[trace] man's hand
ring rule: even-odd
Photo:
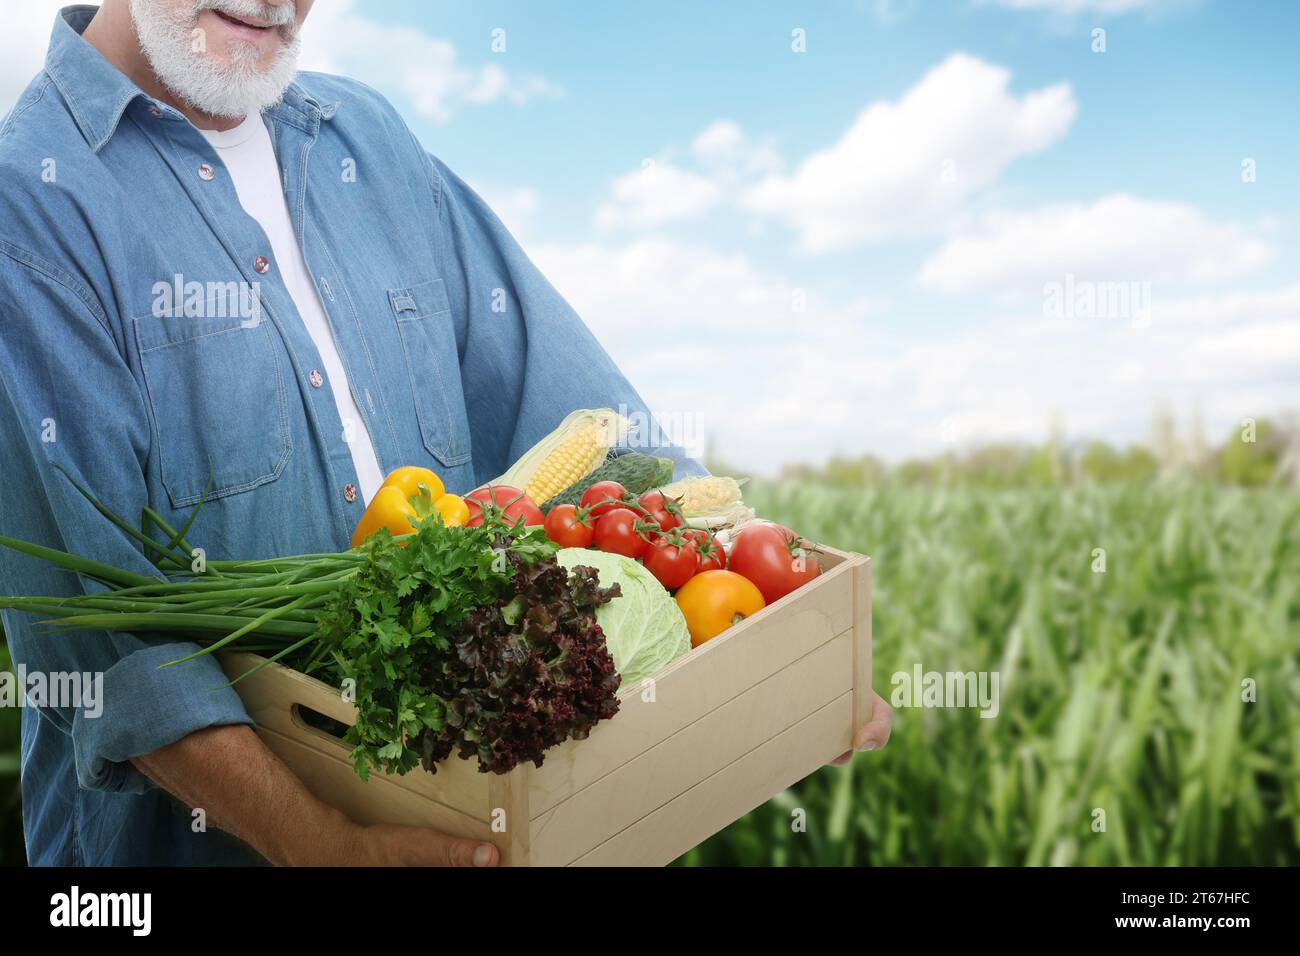
[[[191,808],[203,808],[209,825],[234,835],[275,865],[342,866],[494,866],[499,858],[495,846],[476,840],[451,837],[428,828],[390,825],[361,826],[313,796],[291,770],[245,725],[210,727],[131,761],[142,773]],[[205,839],[204,833],[195,833],[192,839]]]
[[[392,825],[376,825],[362,828],[361,839],[367,859],[360,861],[366,865],[391,866],[495,866],[499,859],[497,850],[493,845],[472,840],[450,837],[429,828]]]
[[[831,761],[831,766],[845,766],[852,758],[854,752],[880,749],[889,741],[892,725],[892,708],[873,690],[872,718],[858,730],[853,740],[853,750],[842,755]]]

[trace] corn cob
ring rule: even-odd
[[[707,475],[687,477],[661,488],[665,496],[680,499],[679,504],[684,515],[688,517],[711,515],[727,511],[742,501],[742,493],[740,482],[731,477]]]
[[[637,495],[670,481],[675,470],[672,460],[631,452],[614,457],[552,498],[538,504],[545,515],[558,504],[567,503],[577,505],[589,487],[599,481],[609,480],[620,482],[628,492]]]
[[[592,472],[604,462],[608,451],[626,431],[628,423],[624,417],[610,409],[581,409],[572,413],[552,432],[531,448],[496,483],[521,487],[534,502],[546,501]]]

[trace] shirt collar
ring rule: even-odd
[[[322,105],[303,88],[298,82],[294,81],[287,88],[281,101],[264,111],[273,118],[287,122],[300,128],[313,135],[317,133],[321,120],[331,120],[341,103],[335,102]]]
[[[44,68],[63,97],[79,129],[93,150],[97,152],[112,138],[127,107],[137,97],[151,99],[124,74],[110,63],[80,36],[99,8],[92,5],[78,5],[62,8],[55,20]],[[339,104],[333,103],[323,107],[295,82],[290,85],[282,101],[268,112],[314,134],[318,130],[321,119],[331,119]],[[161,109],[175,111],[164,103],[155,103]]]
[[[99,8],[88,4],[62,8],[56,18],[46,59],[45,69],[62,95],[83,136],[96,152],[111,138],[126,108],[134,98],[146,95],[120,71],[112,65],[92,46],[80,36]]]

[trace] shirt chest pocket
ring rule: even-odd
[[[150,315],[133,319],[145,388],[157,431],[156,452],[162,481],[174,508],[197,503],[212,476],[211,499],[237,493],[277,479],[288,461],[292,447],[287,410],[286,375],[272,324],[264,319],[165,317]]]
[[[437,279],[404,288],[390,289],[388,295],[401,340],[415,410],[424,447],[445,467],[466,464],[471,458],[470,434],[460,373],[459,356],[449,301],[443,280]]]

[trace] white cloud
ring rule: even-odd
[[[1272,372],[1296,379],[1295,371],[1300,365],[1300,320],[1293,318],[1289,320],[1257,321],[1239,327],[1203,334],[1192,339],[1192,347],[1202,361],[1221,369],[1252,369],[1264,374]]]
[[[533,187],[525,186],[510,188],[499,188],[495,186],[480,187],[471,182],[471,185],[515,237],[519,238],[527,236],[530,232],[542,203],[539,191]]]
[[[874,102],[863,111],[836,144],[808,156],[791,175],[771,175],[748,191],[743,205],[756,212],[781,218],[798,231],[804,248],[811,252],[829,251],[883,238],[934,234],[951,226],[974,193],[994,182],[1006,166],[1019,157],[1041,151],[1064,137],[1078,110],[1069,84],[1057,84],[1017,97],[1009,92],[1010,71],[958,52],[933,69],[898,100]]]
[[[806,312],[794,311],[795,282],[758,266],[743,253],[727,253],[696,243],[649,236],[622,245],[539,246],[530,250],[541,268],[574,305],[655,411],[672,416],[694,414],[723,457],[757,473],[771,472],[784,462],[824,460],[830,453],[874,453],[892,459],[991,440],[1042,441],[1058,416],[1074,437],[1099,435],[1123,441],[1143,438],[1152,410],[1165,400],[1180,409],[1202,408],[1210,436],[1225,432],[1243,416],[1267,415],[1293,402],[1294,370],[1300,361],[1300,286],[1159,303],[1149,327],[1122,320],[1049,320],[1021,311],[936,334],[917,333],[908,313],[878,303],[838,299],[825,288],[811,288]]]
[[[333,0],[315,5],[304,27],[301,69],[350,75],[390,95],[399,95],[409,101],[416,113],[444,123],[461,107],[506,100],[520,105],[535,97],[556,94],[559,90],[544,78],[536,76],[516,76],[494,62],[476,66],[463,63],[454,45],[410,26],[382,24],[363,15],[356,0]]]
[[[747,175],[773,172],[781,167],[781,158],[772,142],[754,140],[734,121],[718,120],[708,126],[693,139],[690,150],[694,157],[723,181],[733,182]]]
[[[606,229],[622,226],[642,228],[658,226],[670,222],[698,218],[722,201],[722,187],[711,179],[698,173],[683,169],[667,161],[650,160],[639,170],[623,175],[613,182],[610,199],[598,206],[594,221],[597,228]]]
[[[682,341],[746,332],[752,340],[772,331],[787,333],[792,315],[793,288],[760,272],[743,253],[722,253],[706,245],[650,236],[618,247],[589,243],[577,245],[538,245],[529,252],[560,291],[569,296],[581,315],[598,315],[602,330],[630,344],[629,355],[641,351],[633,336],[640,329],[653,328],[667,336],[682,335]]]
[[[1043,284],[1070,274],[1096,281],[1207,282],[1240,276],[1268,262],[1276,253],[1275,247],[1238,225],[1211,222],[1197,207],[1178,202],[1151,201],[1116,193],[1090,204],[1055,204],[1024,212],[1000,211],[987,214],[971,229],[950,239],[922,265],[917,279],[921,286],[952,293],[994,290],[1041,294]]]
[[[1153,321],[1163,325],[1178,324],[1186,326],[1197,325],[1212,327],[1250,320],[1292,319],[1300,315],[1300,284],[1261,292],[1236,293],[1153,303]]]
[[[719,119],[698,133],[685,151],[669,148],[637,170],[615,179],[609,198],[598,207],[594,222],[598,228],[628,227],[644,229],[698,218],[723,206],[735,206],[764,217],[785,221],[798,231],[803,248],[814,253],[837,250],[870,240],[939,234],[964,218],[971,198],[991,184],[1014,158],[1044,149],[1061,138],[1075,118],[1076,106],[1068,84],[1058,84],[1018,97],[1009,93],[1010,72],[959,52],[930,71],[897,101],[877,101],[861,112],[835,145],[808,155],[791,174],[784,172],[782,158],[771,139],[754,138],[732,120]]]
[[[826,366],[841,349],[852,347],[860,372],[872,350],[862,348],[862,325],[871,322],[872,303],[859,300],[841,302],[814,290],[801,313],[794,284],[760,269],[743,253],[723,253],[702,244],[650,236],[624,245],[537,246],[530,250],[539,267],[576,308],[656,413],[670,420],[695,415],[701,431],[719,440],[723,451],[759,467],[797,458],[822,455],[817,446],[832,439],[839,424],[858,416],[849,396],[834,394]]]
[[[698,219],[725,203],[734,203],[742,185],[752,183],[757,176],[778,170],[782,162],[772,142],[752,140],[739,125],[729,120],[717,120],[698,133],[683,156],[677,149],[666,149],[658,156],[644,160],[640,169],[624,174],[613,181],[609,197],[595,210],[594,225],[599,229],[626,228],[647,229],[671,223]]]

